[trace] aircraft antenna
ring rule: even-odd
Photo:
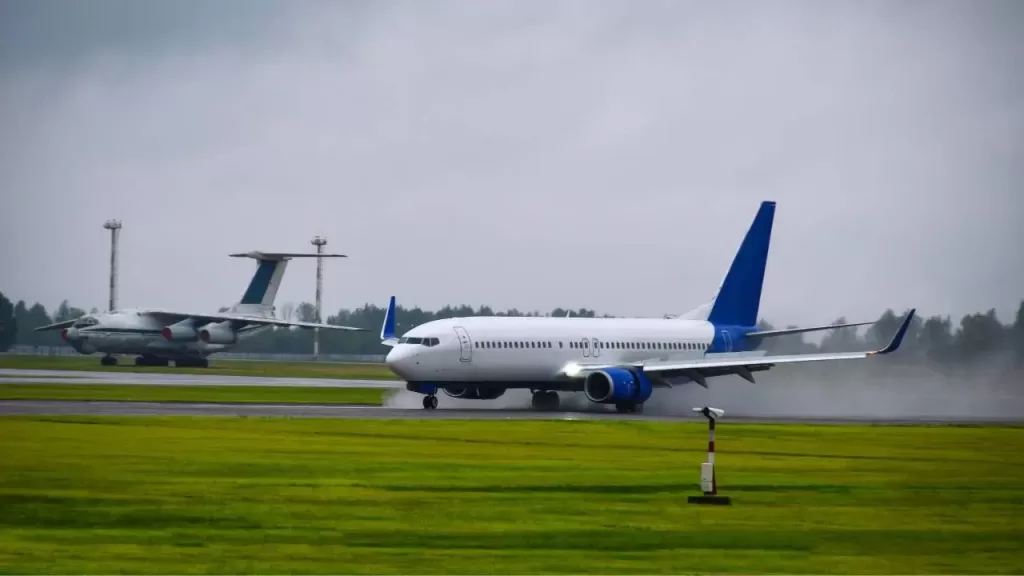
[[[108,312],[112,312],[116,310],[117,303],[118,257],[118,243],[120,231],[122,227],[121,221],[112,219],[105,222],[104,228],[111,231],[110,257],[109,299]]]

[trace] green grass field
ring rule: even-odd
[[[0,355],[0,369],[31,369],[108,372],[127,372],[190,373],[216,375],[354,379],[377,380],[396,380],[396,376],[383,364],[361,363],[307,362],[277,362],[217,359],[216,355],[210,357],[210,368],[140,367],[133,366],[134,359],[125,357],[119,360],[125,365],[114,367],[106,367],[99,365],[100,356],[52,356]]]
[[[259,403],[348,404],[380,405],[386,390],[374,388],[329,388],[307,387],[239,386],[180,386],[105,384],[13,384],[0,384],[0,400],[65,400],[171,402]]]
[[[704,424],[602,421],[321,420],[201,418],[4,417],[0,423],[0,571],[7,573],[664,573],[921,573],[1024,574],[1024,461],[1022,428],[809,426],[724,424],[719,428],[718,474],[722,493],[734,497],[731,508],[688,505],[685,497],[695,493],[707,438]]]

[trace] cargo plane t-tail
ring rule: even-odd
[[[508,389],[530,389],[535,409],[558,409],[558,391],[583,392],[592,403],[615,405],[618,412],[638,412],[656,389],[693,382],[707,388],[709,378],[733,374],[754,383],[754,373],[782,364],[871,358],[897,351],[915,312],[911,309],[888,345],[880,349],[858,352],[767,356],[756,348],[767,339],[777,336],[865,325],[871,322],[766,331],[756,326],[776,203],[763,201],[714,299],[678,318],[483,317],[448,318],[419,325],[397,339],[395,332],[395,297],[391,298],[380,335],[384,344],[392,347],[385,360],[392,371],[407,382],[407,389],[424,395],[423,408],[436,409],[439,390],[454,398],[487,400],[499,397]]]
[[[81,354],[104,353],[100,363],[105,366],[117,365],[115,354],[135,354],[135,365],[154,366],[167,366],[171,360],[178,366],[208,367],[208,355],[231,349],[239,340],[272,327],[287,327],[291,329],[307,329],[316,328],[351,331],[366,331],[362,328],[316,323],[286,321],[274,318],[274,301],[288,262],[292,258],[319,256],[306,253],[269,253],[254,251],[229,256],[255,259],[258,263],[255,273],[240,300],[223,313],[198,313],[148,308],[118,310],[101,314],[88,314],[75,319],[40,327],[36,331],[62,329],[62,338]],[[340,254],[322,254],[321,257],[346,257]]]

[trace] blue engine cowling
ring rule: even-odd
[[[583,387],[586,396],[591,402],[603,404],[620,403],[644,403],[652,394],[652,384],[643,372],[620,368],[609,368],[604,370],[591,372],[586,376]]]

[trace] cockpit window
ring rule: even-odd
[[[439,344],[439,339],[435,337],[428,338],[420,337],[410,337],[406,336],[399,339],[398,343],[401,344],[423,345],[429,347],[435,346]]]

